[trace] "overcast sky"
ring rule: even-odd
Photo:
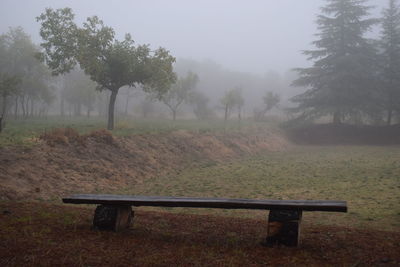
[[[5,33],[9,27],[21,26],[31,35],[34,42],[40,43],[39,26],[35,19],[46,7],[58,8],[67,6],[73,9],[80,24],[87,16],[98,15],[106,24],[114,28],[119,38],[126,33],[130,33],[138,44],[146,43],[154,47],[162,46],[170,50],[175,57],[191,58],[196,60],[211,59],[230,69],[246,72],[263,73],[272,70],[283,72],[294,67],[301,67],[309,64],[299,51],[310,48],[310,42],[314,40],[313,35],[316,31],[315,18],[319,12],[318,8],[324,4],[324,0],[196,0],[93,0],[0,0],[0,32]],[[377,7],[373,12],[375,16],[381,15],[382,7],[386,6],[387,0],[370,0],[369,2]]]

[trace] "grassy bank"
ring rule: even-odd
[[[126,136],[138,134],[157,133],[166,133],[178,130],[187,130],[201,133],[231,131],[253,131],[258,129],[262,129],[266,127],[276,127],[278,123],[276,121],[262,122],[255,122],[252,120],[243,120],[240,122],[236,119],[229,120],[226,122],[218,119],[214,120],[180,120],[174,121],[166,119],[143,119],[128,118],[117,120],[113,134],[117,136]],[[39,118],[11,120],[7,121],[6,127],[0,135],[0,147],[12,145],[33,145],[36,139],[44,132],[57,128],[74,128],[80,133],[85,133],[96,130],[106,128],[106,118],[94,117],[89,118],[83,117],[72,118],[68,117],[49,117],[47,118]]]
[[[336,147],[332,146],[296,147],[290,151],[269,153],[263,156],[255,157],[222,164],[205,164],[201,167],[189,168],[175,176],[166,176],[154,178],[118,193],[145,195],[161,195],[211,197],[291,199],[321,199],[344,200],[348,201],[349,210],[348,214],[308,213],[304,216],[305,220],[311,220],[315,223],[344,225],[361,227],[400,230],[400,197],[398,193],[400,188],[400,147],[346,146]],[[210,210],[200,210],[190,209],[183,212],[210,213],[232,216],[265,217],[266,212],[244,211]],[[172,209],[177,212],[183,209]]]

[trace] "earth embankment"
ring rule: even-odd
[[[220,162],[237,158],[242,156],[251,155],[268,151],[278,151],[287,149],[289,144],[284,135],[276,131],[265,131],[251,134],[237,133],[203,134],[184,131],[178,131],[166,134],[138,135],[126,137],[116,137],[105,131],[98,131],[85,135],[80,135],[72,129],[57,129],[52,132],[43,134],[36,145],[29,148],[13,147],[0,148],[0,199],[7,200],[45,200],[57,198],[67,193],[113,192],[140,183],[145,183],[148,178],[160,175],[170,175],[189,166],[204,162]]]

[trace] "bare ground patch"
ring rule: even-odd
[[[289,266],[398,266],[400,259],[398,252],[400,248],[400,234],[396,232],[381,231],[332,226],[317,226],[311,223],[305,223],[302,227],[302,245],[297,248],[278,247],[270,248],[262,247],[260,243],[266,234],[266,219],[250,219],[222,217],[210,215],[176,214],[164,212],[151,212],[141,209],[136,212],[134,226],[126,233],[99,232],[90,230],[93,208],[62,206],[52,204],[7,202],[2,201],[0,205],[0,266],[74,266],[78,265],[91,266],[221,266]]]

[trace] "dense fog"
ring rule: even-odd
[[[317,17],[321,12],[321,8],[330,1],[318,0],[294,1],[295,0],[243,1],[119,1],[115,3],[107,1],[20,1],[3,0],[0,5],[0,32],[5,34],[11,29],[19,27],[29,36],[38,49],[43,40],[39,34],[41,25],[36,18],[49,7],[55,10],[59,8],[70,7],[75,15],[74,22],[79,26],[90,16],[96,15],[114,30],[116,39],[123,40],[126,33],[130,33],[135,45],[148,44],[151,51],[163,46],[176,60],[172,66],[179,79],[192,72],[196,75],[196,80],[191,91],[200,92],[202,100],[196,104],[202,106],[206,105],[208,110],[203,117],[215,117],[224,114],[224,98],[229,90],[236,90],[242,95],[239,116],[252,117],[262,110],[268,91],[271,97],[279,98],[278,103],[269,108],[270,112],[288,118],[287,109],[296,106],[288,99],[305,91],[307,86],[291,86],[292,82],[298,78],[299,73],[292,69],[310,67],[314,62],[301,52],[315,48],[312,42],[318,39]],[[31,109],[32,113],[45,114],[97,115],[106,114],[110,91],[104,90],[100,93],[95,91],[96,83],[81,81],[77,83],[72,73],[62,76],[49,78],[52,88],[41,107],[30,107],[26,103],[26,109]],[[168,105],[152,94],[144,93],[139,83],[134,88],[122,87],[116,101],[116,114],[147,116],[147,113],[155,113],[162,117],[168,115]],[[373,7],[365,18],[381,18],[383,9],[387,8],[389,1],[381,0],[365,1],[364,5]],[[178,117],[192,117],[196,105],[187,98],[179,104]],[[362,33],[365,38],[376,39],[380,38],[381,29],[380,24],[376,23]],[[28,112],[14,106],[16,115]],[[84,93],[83,87],[93,92]],[[90,99],[86,104],[84,98]]]

